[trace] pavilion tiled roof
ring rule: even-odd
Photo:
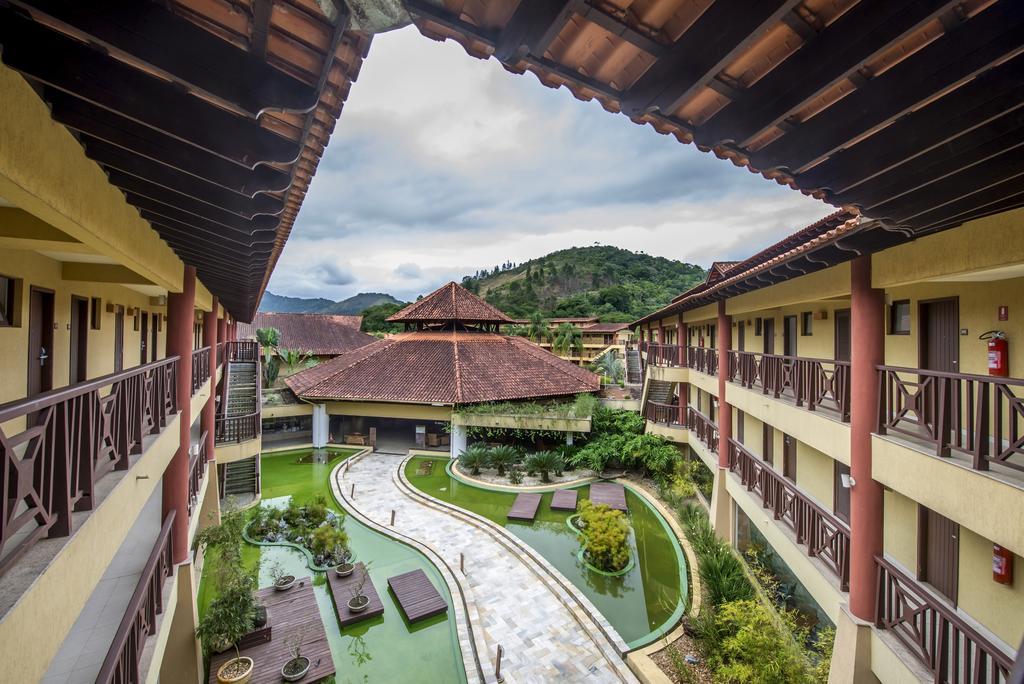
[[[460,404],[560,396],[596,391],[600,388],[599,377],[522,339],[483,332],[451,331],[416,331],[381,340],[289,377],[285,382],[300,397],[311,400],[349,400]]]
[[[611,333],[618,332],[622,330],[630,328],[630,323],[595,323],[591,325],[587,325],[582,328],[583,332],[592,333]]]
[[[375,341],[374,337],[359,330],[363,316],[298,313],[259,312],[251,324],[239,323],[238,336],[243,339],[255,339],[255,331],[261,328],[273,327],[280,332],[280,348],[305,351],[318,356],[336,356],[367,345]]]
[[[513,319],[453,281],[448,283],[422,299],[407,306],[387,319],[390,322],[418,322],[433,323],[455,321],[474,323],[478,322],[497,323],[515,323]]]

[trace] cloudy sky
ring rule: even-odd
[[[543,87],[533,75],[515,76],[495,62],[472,59],[456,43],[434,43],[411,27],[375,37],[268,289],[280,295],[341,299],[359,292],[388,292],[406,301],[449,281],[508,260],[519,262],[565,247],[605,244],[700,264],[745,256],[830,212],[827,206],[617,115],[608,114],[596,102],[579,102],[566,90]]]

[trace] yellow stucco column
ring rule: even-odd
[[[195,630],[198,623],[197,605],[196,601],[199,581],[198,571],[190,561],[178,566],[177,595],[170,599],[176,601],[176,605],[166,647],[159,671],[161,684],[196,684],[202,680],[203,672],[202,652],[199,640],[195,636]]]
[[[868,622],[861,620],[849,612],[847,604],[842,604],[836,626],[836,633],[829,675],[828,684],[878,684],[879,680],[872,671],[871,662],[872,625]]]
[[[715,472],[712,497],[710,508],[710,521],[718,537],[731,545],[735,545],[735,539],[734,508],[732,499],[727,489],[726,480],[729,475],[729,471],[719,467]]]

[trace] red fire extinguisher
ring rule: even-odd
[[[1013,553],[1000,545],[993,545],[993,551],[992,562],[993,580],[998,583],[1006,585],[1012,584],[1013,580]]]
[[[1008,358],[1008,340],[1005,332],[997,330],[992,330],[986,332],[978,337],[982,340],[987,340],[988,360],[988,370],[990,376],[1006,377],[1009,375]]]

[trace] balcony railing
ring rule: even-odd
[[[1024,472],[1024,380],[942,372],[901,367],[879,366],[880,382],[880,399],[879,434],[894,433],[931,443],[937,456],[946,457],[955,452],[968,456],[975,470],[988,470],[993,463]]]
[[[843,591],[847,591],[849,582],[850,529],[847,525],[813,501],[793,484],[778,473],[769,465],[751,454],[741,443],[731,439],[729,443],[729,468],[740,477],[740,481],[748,490],[760,495],[763,507],[772,511],[774,519],[783,523],[794,532],[798,544],[806,545],[808,555],[819,559],[837,576]]]
[[[646,343],[646,360],[647,364],[661,367],[684,367],[686,364],[686,355],[685,348],[679,345],[669,344],[660,344]]]
[[[260,433],[261,415],[258,411],[254,413],[231,417],[219,416],[216,422],[217,426],[216,441],[218,445],[242,442],[255,439]]]
[[[257,341],[247,340],[235,341],[228,343],[228,360],[234,362],[256,362],[259,358],[259,347]]]
[[[199,494],[203,477],[205,476],[207,461],[207,452],[206,445],[208,432],[202,432],[196,453],[190,454],[189,469],[188,512],[191,518],[194,506],[198,503]]]
[[[687,427],[691,434],[704,444],[713,454],[718,452],[719,435],[717,424],[708,417],[698,411],[692,406],[687,406]]]
[[[202,347],[204,348],[194,350],[191,357],[192,367],[192,386],[191,390],[193,397],[208,382],[211,375],[211,368],[210,347]]]
[[[222,366],[224,362],[225,357],[225,353],[228,343],[229,342],[221,342],[216,344],[216,363],[218,368]]]
[[[661,403],[652,401],[647,401],[646,406],[645,415],[646,419],[652,422],[673,426],[680,426],[682,425],[679,405]]]
[[[850,362],[832,360],[735,351],[729,351],[729,379],[745,387],[760,389],[764,394],[779,398],[784,397],[793,401],[796,405],[812,411],[822,408],[834,411],[843,422],[848,422],[850,417]]]
[[[67,536],[72,532],[72,512],[93,509],[96,482],[111,471],[129,469],[131,455],[142,453],[144,437],[160,433],[177,411],[176,384],[178,361],[176,356],[0,406],[0,449],[4,503],[0,516],[0,552],[6,555],[0,563],[1,575],[40,539]]]
[[[876,626],[893,634],[933,673],[935,682],[954,684],[1000,684],[1008,682],[1013,659],[973,629],[958,615],[924,590],[912,579],[882,557],[876,557],[877,583]]]
[[[713,376],[717,376],[719,360],[717,350],[713,348],[701,347],[686,347],[687,364],[688,368]]]
[[[174,572],[172,540],[171,532],[176,511],[171,510],[165,518],[159,535],[148,559],[97,677],[96,682],[104,684],[133,684],[142,681],[144,673],[140,673],[140,664],[147,639],[155,633],[157,616],[163,613],[163,600],[162,593],[164,582]]]

